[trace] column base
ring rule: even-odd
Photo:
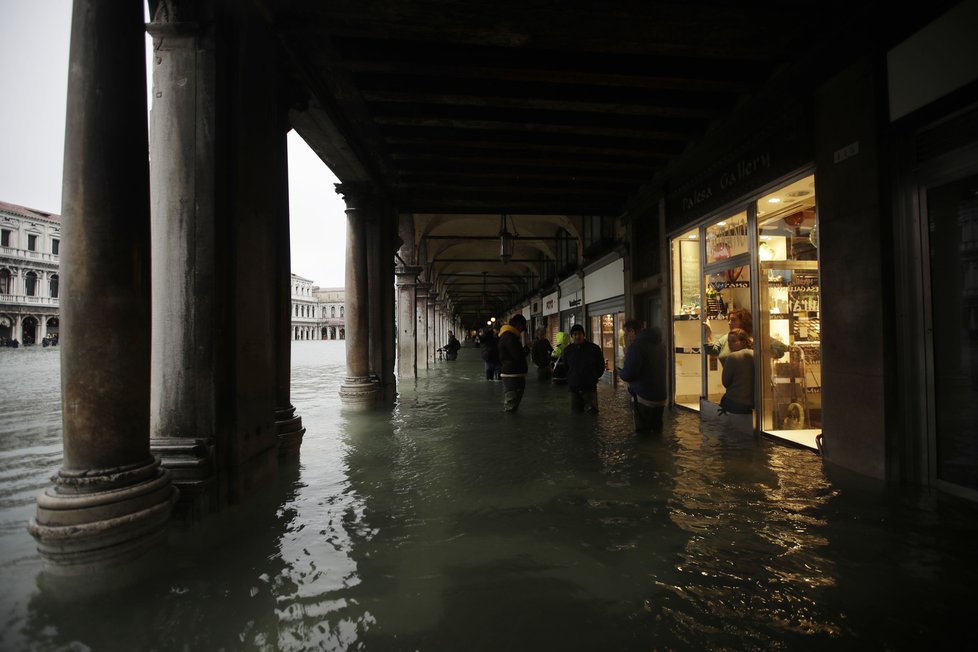
[[[345,407],[357,409],[365,409],[373,406],[376,400],[377,390],[377,384],[368,376],[362,377],[348,377],[345,382],[340,388],[341,403]]]
[[[180,500],[174,515],[176,519],[190,522],[199,521],[202,516],[217,510],[216,480],[214,442],[212,438],[174,437],[150,437],[150,449],[152,454],[161,459],[162,466],[169,471],[172,480],[180,492]]]
[[[54,576],[75,577],[100,574],[137,559],[150,552],[164,541],[168,522],[180,491],[173,485],[169,472],[155,459],[152,463],[101,471],[68,472],[62,469],[52,479],[56,486],[47,489],[39,496],[36,517],[28,523],[28,531],[36,540],[44,571]]]
[[[295,407],[291,405],[287,408],[276,410],[276,430],[279,442],[279,458],[286,458],[297,457],[299,453],[303,436],[306,430],[302,425],[301,417],[295,416]]]

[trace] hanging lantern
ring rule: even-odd
[[[513,255],[514,245],[517,235],[510,233],[507,229],[507,217],[504,213],[501,217],[499,237],[500,237],[500,260],[505,264],[509,262]]]

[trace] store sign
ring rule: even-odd
[[[729,281],[725,282],[721,281],[711,281],[710,286],[719,291],[720,290],[734,288],[750,288],[750,281]]]
[[[683,211],[691,210],[714,196],[713,186],[716,185],[719,191],[724,192],[735,189],[748,182],[760,172],[771,169],[771,151],[765,151],[753,157],[736,161],[728,168],[722,171],[718,176],[705,186],[697,188],[681,198],[680,203]]]
[[[571,307],[576,307],[580,305],[581,305],[581,300],[582,299],[578,298],[576,299],[570,300],[568,304]]]
[[[784,174],[811,162],[814,157],[811,108],[802,105],[774,117],[761,129],[753,133],[739,146],[731,148],[725,156],[717,157],[704,154],[699,173],[673,179],[677,182],[666,198],[667,231],[678,231],[697,218],[732,202]]]

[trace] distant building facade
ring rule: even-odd
[[[320,288],[316,287],[314,291],[319,307],[319,316],[320,320],[319,331],[322,339],[337,340],[345,340],[345,288]]]
[[[313,281],[292,273],[291,278],[292,294],[291,298],[292,308],[292,340],[306,340],[317,339],[317,300],[313,293]]]
[[[7,345],[16,340],[21,345],[56,343],[59,329],[59,255],[61,243],[61,216],[0,201],[0,344]]]
[[[291,340],[311,340],[316,339],[341,340],[345,339],[345,288],[319,288],[309,279],[293,274],[291,278],[292,285],[291,294],[292,325]]]

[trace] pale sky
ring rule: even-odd
[[[0,201],[60,214],[71,0],[0,0]],[[324,287],[344,286],[345,238],[345,204],[332,185],[338,180],[293,131],[288,136],[292,259],[292,271]]]

